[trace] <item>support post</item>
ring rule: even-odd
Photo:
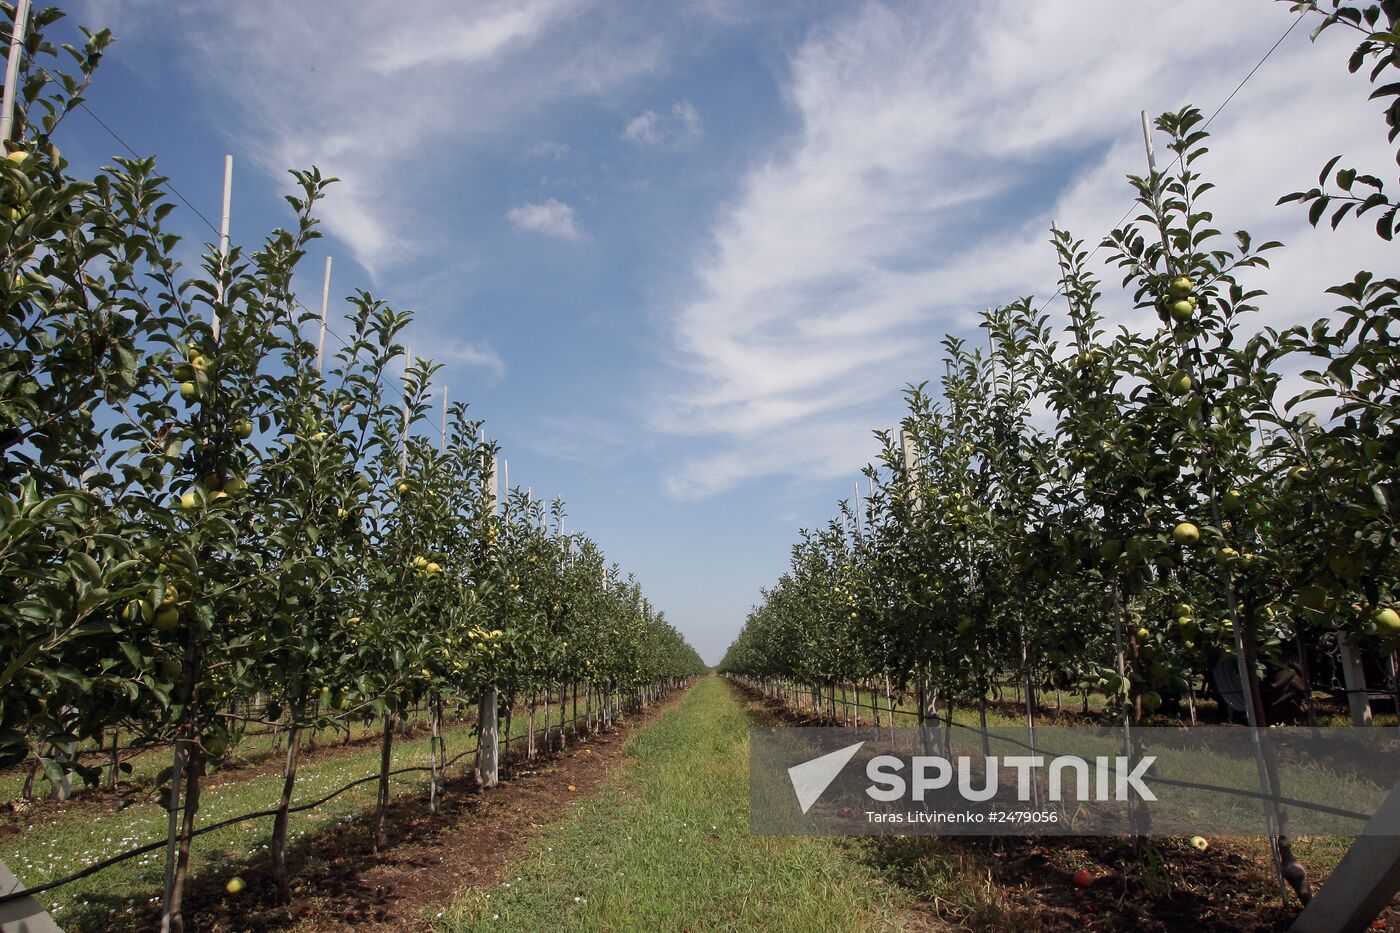
[[[1349,708],[1354,727],[1368,727],[1372,725],[1372,717],[1369,700],[1369,692],[1361,655],[1347,640],[1346,635],[1339,630],[1336,635]]]
[[[19,0],[16,5],[14,25],[8,54],[3,95],[3,102],[0,106],[0,142],[9,142],[13,134],[13,117],[18,76],[31,4],[29,0]]]

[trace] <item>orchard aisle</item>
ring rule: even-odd
[[[631,760],[609,787],[580,804],[576,813],[559,826],[540,836],[493,888],[469,891],[440,922],[443,931],[646,929],[882,930],[902,928],[903,894],[874,878],[871,869],[849,856],[836,840],[813,837],[753,837],[748,834],[747,731],[754,721],[732,688],[715,676],[705,678],[630,743]]]

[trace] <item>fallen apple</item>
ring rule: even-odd
[[[1199,835],[1195,835],[1190,838],[1190,845],[1197,850],[1203,852],[1209,848],[1209,843],[1205,838]]]
[[[236,876],[227,882],[225,889],[229,894],[237,895],[243,891],[246,887],[246,883],[239,877]]]
[[[1092,884],[1093,878],[1091,873],[1086,869],[1079,869],[1073,874],[1072,879],[1075,886],[1081,888],[1086,888]]]

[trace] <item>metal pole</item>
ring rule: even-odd
[[[318,342],[317,357],[318,374],[324,374],[325,344],[327,329],[328,310],[332,265],[332,257],[326,256]]]
[[[221,260],[225,260],[228,254],[232,180],[233,174],[233,156],[226,153],[224,167],[224,177],[219,244],[219,253]],[[220,332],[220,321],[216,305],[211,318],[211,326],[214,338],[218,339]],[[223,299],[222,272],[217,291],[219,302]]]
[[[2,103],[0,111],[0,142],[10,142],[13,131],[13,116],[19,67],[23,52],[23,48],[30,8],[30,0],[19,0],[16,8],[14,25],[8,54]]]

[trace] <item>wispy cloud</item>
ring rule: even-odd
[[[510,209],[506,214],[507,219],[518,229],[571,240],[578,240],[583,236],[574,207],[553,198],[540,203],[526,203]]]
[[[524,157],[531,159],[562,159],[570,153],[571,147],[566,143],[548,140],[531,143],[524,151]]]
[[[504,377],[507,368],[505,363],[493,347],[484,341],[451,340],[434,341],[431,347],[431,357],[438,362],[448,364],[456,364],[484,370],[494,379],[498,380]]]
[[[673,104],[669,111],[663,114],[649,108],[626,123],[621,137],[638,146],[678,150],[689,148],[695,145],[704,135],[704,128],[699,112],[689,100],[680,100]]]
[[[470,176],[473,155],[530,126],[541,114],[562,103],[608,95],[666,67],[677,42],[671,22],[605,4],[556,0],[485,0],[470,4],[433,0],[405,5],[386,18],[379,7],[318,0],[258,7],[240,3],[198,8],[134,0],[88,0],[82,21],[113,26],[123,52],[139,68],[143,46],[160,52],[143,58],[180,71],[219,108],[237,158],[284,184],[287,168],[314,165],[341,179],[320,210],[328,232],[343,241],[373,277],[451,252],[456,245],[434,214],[442,210],[442,175]],[[172,34],[180,38],[174,56],[165,47]]]
[[[698,453],[673,465],[666,486],[681,498],[711,496],[759,475],[817,480],[852,473],[874,452],[867,431],[899,416],[899,387],[937,375],[938,337],[970,328],[976,309],[1054,290],[1055,268],[1046,230],[1053,218],[1095,244],[1129,205],[1132,195],[1122,176],[1145,169],[1137,113],[1220,102],[1291,21],[1281,7],[1162,1],[1153,3],[990,3],[969,7],[868,3],[811,31],[789,59],[783,89],[799,128],[747,173],[693,266],[694,288],[677,302],[668,331],[689,378],[655,413],[663,429],[706,439]],[[1345,52],[1310,48],[1300,27],[1218,123],[1209,169],[1242,194],[1211,202],[1231,225],[1256,227],[1291,241],[1312,239],[1300,216],[1273,207],[1277,195],[1303,185],[1325,159],[1316,142],[1288,129],[1320,119],[1344,139],[1377,122],[1345,72]],[[1308,261],[1311,296],[1326,281]]]

